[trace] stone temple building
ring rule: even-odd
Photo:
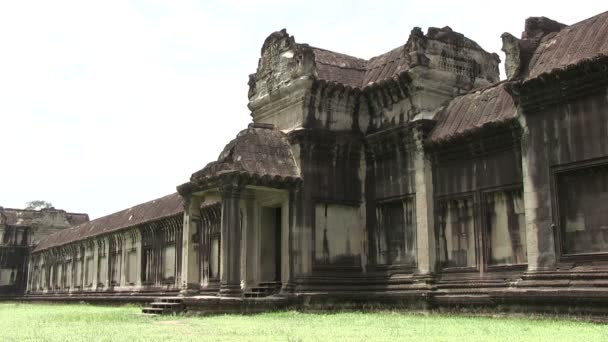
[[[48,236],[63,229],[89,221],[88,215],[84,214],[70,213],[52,208],[37,210],[25,210],[0,207],[0,296],[13,296],[22,293],[25,287],[27,264],[27,258],[32,248]]]
[[[527,19],[520,39],[506,32],[502,37],[507,79],[499,80],[499,57],[451,28],[414,28],[404,45],[367,60],[299,43],[284,30],[272,33],[263,44],[257,70],[249,78],[249,106],[253,122],[228,143],[216,161],[212,161],[177,187],[177,193],[59,231],[40,241],[30,253],[25,292],[28,298],[111,297],[180,293],[185,298],[242,298],[258,297],[328,301],[382,299],[391,303],[422,302],[433,305],[514,304],[601,308],[608,304],[608,28],[608,11],[570,26],[539,16]]]

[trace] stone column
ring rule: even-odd
[[[292,205],[293,201],[293,196],[291,191],[283,201],[281,207],[281,236],[282,240],[280,245],[282,250],[276,252],[281,252],[281,279],[282,285],[281,292],[289,292],[289,286],[293,271],[291,258],[292,250],[292,240],[291,233],[293,228],[291,214],[293,211]]]
[[[434,211],[434,199],[432,177],[432,164],[429,158],[425,153],[423,146],[423,139],[424,135],[420,127],[414,131],[414,145],[415,151],[413,155],[413,160],[415,171],[415,191],[416,221],[417,259],[418,271],[420,275],[427,275],[434,272],[435,260]]]
[[[254,270],[256,265],[255,250],[256,250],[254,246],[256,241],[255,237],[256,223],[255,207],[254,204],[255,196],[253,192],[248,191],[240,193],[240,205],[243,209],[241,218],[242,220],[241,239],[243,242],[240,260],[241,268],[241,279],[245,288],[254,284],[255,276],[252,271]]]
[[[135,266],[136,270],[135,274],[136,274],[135,286],[138,288],[141,288],[142,284],[141,282],[142,276],[141,277],[143,271],[141,265],[142,267],[142,241],[141,230],[135,227],[133,234],[135,239],[136,257],[136,264]]]
[[[92,274],[92,286],[91,288],[92,290],[97,288],[98,280],[99,251],[100,247],[100,243],[99,239],[101,238],[96,238],[94,241],[92,252],[93,253]]]
[[[220,296],[227,297],[239,297],[242,295],[241,284],[241,225],[240,198],[241,188],[238,184],[226,183],[220,189],[222,200],[221,233],[221,245],[220,292]]]
[[[546,160],[538,160],[534,150],[535,146],[530,146],[529,131],[525,123],[525,119],[521,116],[520,121],[523,131],[521,140],[522,158],[523,195],[525,211],[526,235],[528,267],[528,271],[534,272],[554,269],[556,259],[554,235],[554,227],[550,210],[551,197],[550,192],[549,175],[541,177],[540,173],[547,169],[545,165]],[[537,148],[541,151],[546,147],[538,146]],[[546,181],[541,181],[542,178]]]
[[[184,217],[183,222],[181,248],[181,268],[175,271],[180,273],[176,275],[181,281],[181,288],[180,292],[182,295],[195,294],[200,290],[200,282],[197,270],[196,259],[192,257],[191,252],[193,250],[195,241],[193,241],[193,236],[196,232],[197,221],[200,221],[200,207],[202,200],[201,198],[190,194],[190,197],[185,199]]]
[[[121,256],[122,254],[121,260],[120,273],[119,280],[120,278],[119,287],[124,288],[127,284],[127,266],[128,250],[130,246],[128,246],[129,240],[127,233],[121,233],[120,237],[122,241]]]
[[[105,261],[105,276],[104,289],[106,289],[110,288],[111,284],[111,272],[110,274],[111,268],[110,246],[110,239],[107,237],[105,237],[104,251],[106,256]]]
[[[201,219],[199,239],[199,254],[200,286],[204,287],[208,286],[209,280],[209,260],[208,256],[209,254],[208,249],[210,248],[209,243],[208,235],[210,234],[211,226],[210,209],[205,209],[207,210],[201,211]]]
[[[81,265],[81,282],[82,286],[81,287],[81,291],[85,291],[87,288],[88,283],[87,283],[86,279],[87,273],[87,263],[88,251],[89,249],[86,242],[83,242],[84,250],[82,254]]]

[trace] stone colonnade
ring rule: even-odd
[[[32,294],[43,293],[70,293],[112,291],[135,291],[149,289],[179,289],[178,273],[181,249],[182,216],[174,216],[116,232],[79,241],[33,253],[30,257],[28,268],[27,292]]]

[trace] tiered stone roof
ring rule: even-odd
[[[446,108],[438,113],[436,117],[436,124],[429,137],[429,141],[433,143],[439,143],[474,133],[492,126],[513,122],[517,117],[517,110],[513,99],[505,88],[505,82],[485,89],[475,91],[465,95],[457,97],[450,101]]]
[[[43,240],[35,247],[34,252],[45,250],[50,248],[64,245],[89,238],[115,232],[146,223],[177,215],[183,213],[184,209],[184,204],[183,199],[176,193],[162,197],[109,215],[62,230],[49,236]]]
[[[608,11],[569,26],[567,26],[557,32],[550,33],[543,37],[533,54],[529,64],[526,79],[532,79],[544,74],[548,74],[557,71],[597,58],[608,56]]]
[[[234,140],[227,144],[217,160],[206,165],[203,169],[192,174],[190,182],[178,187],[182,189],[190,187],[204,187],[215,182],[225,176],[243,176],[255,180],[267,179],[277,181],[296,181],[300,179],[299,170],[292,154],[290,145],[285,134],[278,130],[273,125],[261,124],[251,124],[248,128],[240,132]]]
[[[316,78],[320,80],[341,84],[348,87],[362,89],[392,79],[397,79],[400,75],[416,65],[417,61],[413,61],[410,53],[425,49],[425,41],[434,40],[460,48],[465,48],[486,52],[476,43],[448,27],[438,28],[430,27],[426,35],[417,27],[412,30],[412,34],[407,43],[392,50],[367,60],[323,49],[312,47],[315,62]],[[288,35],[285,31],[274,33]],[[298,46],[305,46],[303,43]]]

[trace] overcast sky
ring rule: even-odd
[[[50,1],[0,0],[0,205],[6,207],[23,207],[25,202],[36,199],[51,201],[55,207],[75,212],[85,212],[96,218],[174,192],[176,185],[186,182],[191,174],[217,158],[224,145],[252,120],[246,107],[248,74],[255,72],[262,42],[271,32],[285,28],[300,42],[364,58],[380,54],[405,43],[413,27],[448,26],[474,40],[488,51],[498,53],[503,61],[500,36],[505,30],[519,37],[526,17],[543,15],[570,25],[608,9],[603,1],[367,1],[216,1],[111,1]]]

